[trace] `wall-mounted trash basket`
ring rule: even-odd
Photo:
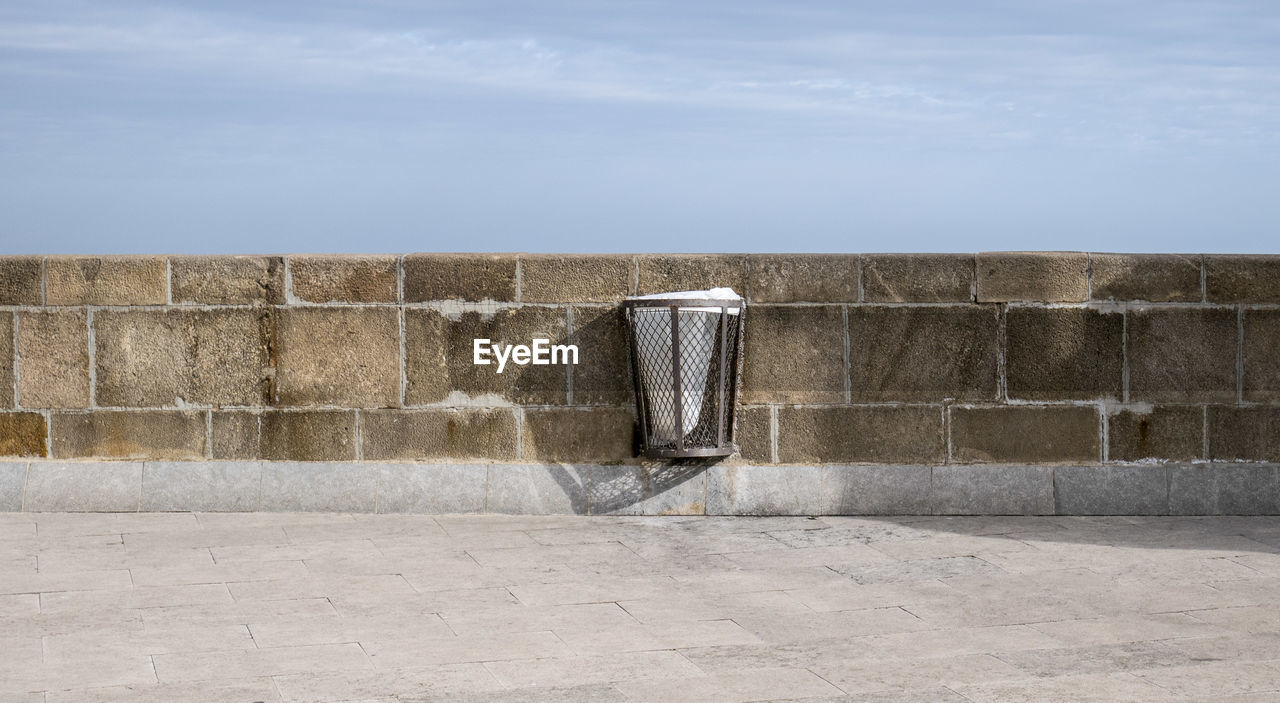
[[[631,297],[624,301],[630,332],[632,370],[644,455],[653,458],[673,458],[726,456],[733,453],[734,408],[739,380],[740,352],[745,301],[730,288],[715,288],[703,291],[687,291]]]

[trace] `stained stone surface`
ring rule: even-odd
[[[1142,701],[1190,703],[1265,701],[1280,698],[1279,518],[1130,517],[692,518],[467,515],[233,514],[179,512],[126,515],[47,513],[0,514],[5,569],[0,574],[0,619],[5,624],[0,700],[47,703],[197,700],[219,703],[331,701],[610,702],[685,700],[851,702]]]

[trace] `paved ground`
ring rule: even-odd
[[[275,514],[0,514],[0,701],[111,701],[728,701],[797,699],[819,701],[1280,701],[1280,518],[751,518],[417,517]]]

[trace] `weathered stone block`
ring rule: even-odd
[[[171,294],[172,302],[178,304],[281,304],[285,303],[284,263],[282,257],[257,256],[179,256],[170,258]]]
[[[638,257],[638,294],[646,294],[705,289],[716,287],[729,287],[742,296],[747,289],[747,257],[743,255],[643,255]]]
[[[488,467],[484,464],[435,464],[390,463],[381,465],[378,489],[378,513],[452,514],[481,512],[484,508]]]
[[[260,433],[261,455],[263,459],[282,461],[318,461],[353,460],[357,458],[356,445],[356,411],[330,410],[310,411],[265,411],[261,417]]]
[[[586,514],[588,510],[587,489],[591,467],[556,464],[491,464],[488,469],[488,487],[486,501],[486,512],[528,515],[551,514]]]
[[[43,301],[43,269],[42,257],[32,256],[0,256],[0,305],[40,305]]]
[[[795,403],[836,403],[845,401],[844,317],[841,308],[834,306],[810,307],[792,307],[760,305],[747,308],[743,345],[743,383],[741,401],[749,403],[784,402]]]
[[[245,460],[258,459],[260,454],[259,427],[260,418],[259,414],[251,411],[213,411],[211,418],[211,455],[213,459]]]
[[[292,293],[298,300],[316,303],[340,302],[359,303],[392,303],[398,300],[398,260],[397,256],[310,255],[290,257],[289,266]]]
[[[1280,310],[1245,310],[1243,321],[1243,401],[1273,403],[1280,401]]]
[[[47,431],[45,417],[39,413],[25,412],[0,412],[0,456],[14,456],[43,457],[48,455],[46,444]]]
[[[515,255],[499,254],[410,254],[403,258],[404,298],[406,302],[445,300],[484,301],[517,301],[517,263]]]
[[[524,411],[523,432],[524,458],[537,461],[558,462],[586,462],[603,463],[620,461],[634,456],[635,437],[633,412],[629,409],[600,407],[588,408],[531,409]]]
[[[771,418],[771,408],[763,407],[737,408],[736,440],[742,460],[754,463],[772,463]]]
[[[263,463],[260,508],[265,511],[306,512],[352,512],[373,513],[377,507],[377,485],[380,468],[378,464],[350,463],[303,463],[282,461]]]
[[[519,366],[509,362],[500,375],[495,358],[487,365],[475,365],[473,339],[482,338],[498,345],[531,344],[533,338],[548,338],[553,345],[568,344],[568,330],[565,312],[559,309],[539,307],[503,308],[491,313],[466,312],[451,318],[434,310],[406,309],[406,403],[413,405],[457,400],[459,404],[565,404],[568,392],[567,368],[564,364]]]
[[[544,303],[567,302],[582,303],[619,301],[631,292],[635,269],[634,257],[617,255],[520,255],[521,298],[523,302]]]
[[[167,279],[166,262],[163,257],[147,256],[118,256],[84,257],[57,256],[46,259],[46,305],[145,305],[164,304],[166,300]]]
[[[18,462],[0,462],[0,512],[18,512],[22,509],[28,463],[24,461]]]
[[[927,401],[948,398],[968,400],[995,399],[997,392],[998,342],[998,312],[994,307],[958,306],[954,307],[859,307],[848,310],[851,397],[853,401]]]
[[[364,458],[380,460],[413,459],[417,460],[472,457],[500,460],[517,458],[517,424],[512,409],[435,409],[419,411],[387,410],[362,413],[360,421],[361,444]]]
[[[716,465],[707,470],[707,515],[850,515],[929,514],[930,468],[926,466],[734,466]]]
[[[596,515],[705,515],[706,493],[706,467],[673,465],[651,466],[625,465],[590,465],[588,469],[588,513]]]
[[[269,400],[269,342],[264,333],[265,310],[242,309],[200,310],[173,309],[162,311],[102,311],[95,313],[92,322],[95,336],[96,402],[101,406],[155,407],[192,403],[222,405],[259,405]]]
[[[15,402],[14,391],[14,372],[16,365],[14,342],[14,314],[4,312],[0,312],[0,408],[12,408]]]
[[[1108,465],[1104,466],[1074,466],[1058,467],[1055,471],[1057,513],[1067,515],[1168,515],[1169,501],[1168,467],[1156,465],[1122,466]]]
[[[280,309],[277,314],[278,367],[276,377],[278,402],[283,405],[305,406],[398,407],[400,399],[400,352],[398,312],[394,309],[364,308],[324,308],[302,307]]]
[[[623,310],[618,307],[572,307],[573,329],[571,341],[579,347],[578,363],[568,370],[572,378],[573,403],[579,405],[629,405],[634,403],[629,356],[629,342],[627,324]]]
[[[83,408],[89,406],[89,372],[88,331],[85,313],[77,310],[19,312],[17,337],[19,364],[18,402],[26,408]],[[0,327],[5,326],[0,318]]]
[[[1036,308],[1012,307],[1006,313],[1006,335],[1007,345],[1006,368],[1008,396],[1019,399],[1046,400],[1120,398],[1122,394],[1123,368],[1123,315],[1089,309]]]
[[[1056,302],[1082,302],[1088,299],[1088,254],[1076,252],[990,252],[977,254],[977,301],[982,302],[1023,301]]]
[[[1157,406],[1153,408],[1122,409],[1108,416],[1108,458],[1114,461],[1139,461],[1149,459],[1184,461],[1203,458],[1203,410],[1198,406]]]
[[[1240,464],[1196,464],[1170,466],[1170,513],[1175,515],[1280,515],[1280,468],[1274,465]]]
[[[762,303],[817,302],[858,303],[859,289],[858,255],[848,254],[768,254],[748,256],[749,280],[748,289],[750,302]],[[742,290],[734,289],[742,295]]]
[[[32,462],[28,472],[24,510],[30,512],[136,512],[139,508],[143,464],[139,462]]]
[[[948,254],[872,254],[862,256],[863,296],[865,302],[970,302],[973,298],[975,259],[974,255]]]
[[[971,408],[954,407],[951,411],[951,426],[952,460],[959,462],[1009,462],[1013,463],[1090,462],[1099,461],[1100,429],[1098,410],[1090,407],[1062,406],[1007,406],[1003,407]]]
[[[1207,300],[1211,302],[1236,302],[1273,303],[1280,302],[1280,255],[1245,256],[1241,255],[1206,255],[1205,259]]]
[[[1236,397],[1237,318],[1235,310],[1192,308],[1138,308],[1129,311],[1128,344],[1131,399],[1156,402],[1232,402]]]
[[[148,462],[144,464],[141,485],[141,511],[206,511],[248,512],[258,509],[262,467],[258,462],[236,462],[215,461],[211,462]]]
[[[1201,255],[1159,254],[1090,254],[1092,299],[1099,300],[1170,302],[1195,302],[1202,300],[1201,281]]]
[[[205,412],[151,410],[147,411],[98,411],[87,413],[54,413],[51,417],[51,456],[58,458],[108,458],[166,460],[202,459],[206,457],[207,426]]]
[[[1053,467],[1040,466],[952,466],[934,467],[932,471],[932,512],[943,515],[1049,515],[1054,513]]]
[[[1218,460],[1280,461],[1280,407],[1255,406],[1251,407],[1221,407],[1209,406],[1208,412],[1209,459]]]
[[[785,407],[778,410],[778,459],[784,463],[834,463],[847,462],[915,464],[942,461],[945,457],[942,411],[938,406],[848,406],[823,408]]]

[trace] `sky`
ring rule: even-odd
[[[598,252],[816,252],[1054,250],[1280,253],[1280,5],[1273,1],[1112,0],[823,2],[805,0],[410,2],[406,0],[262,2],[7,0],[0,4],[0,253],[261,253],[459,251]]]

